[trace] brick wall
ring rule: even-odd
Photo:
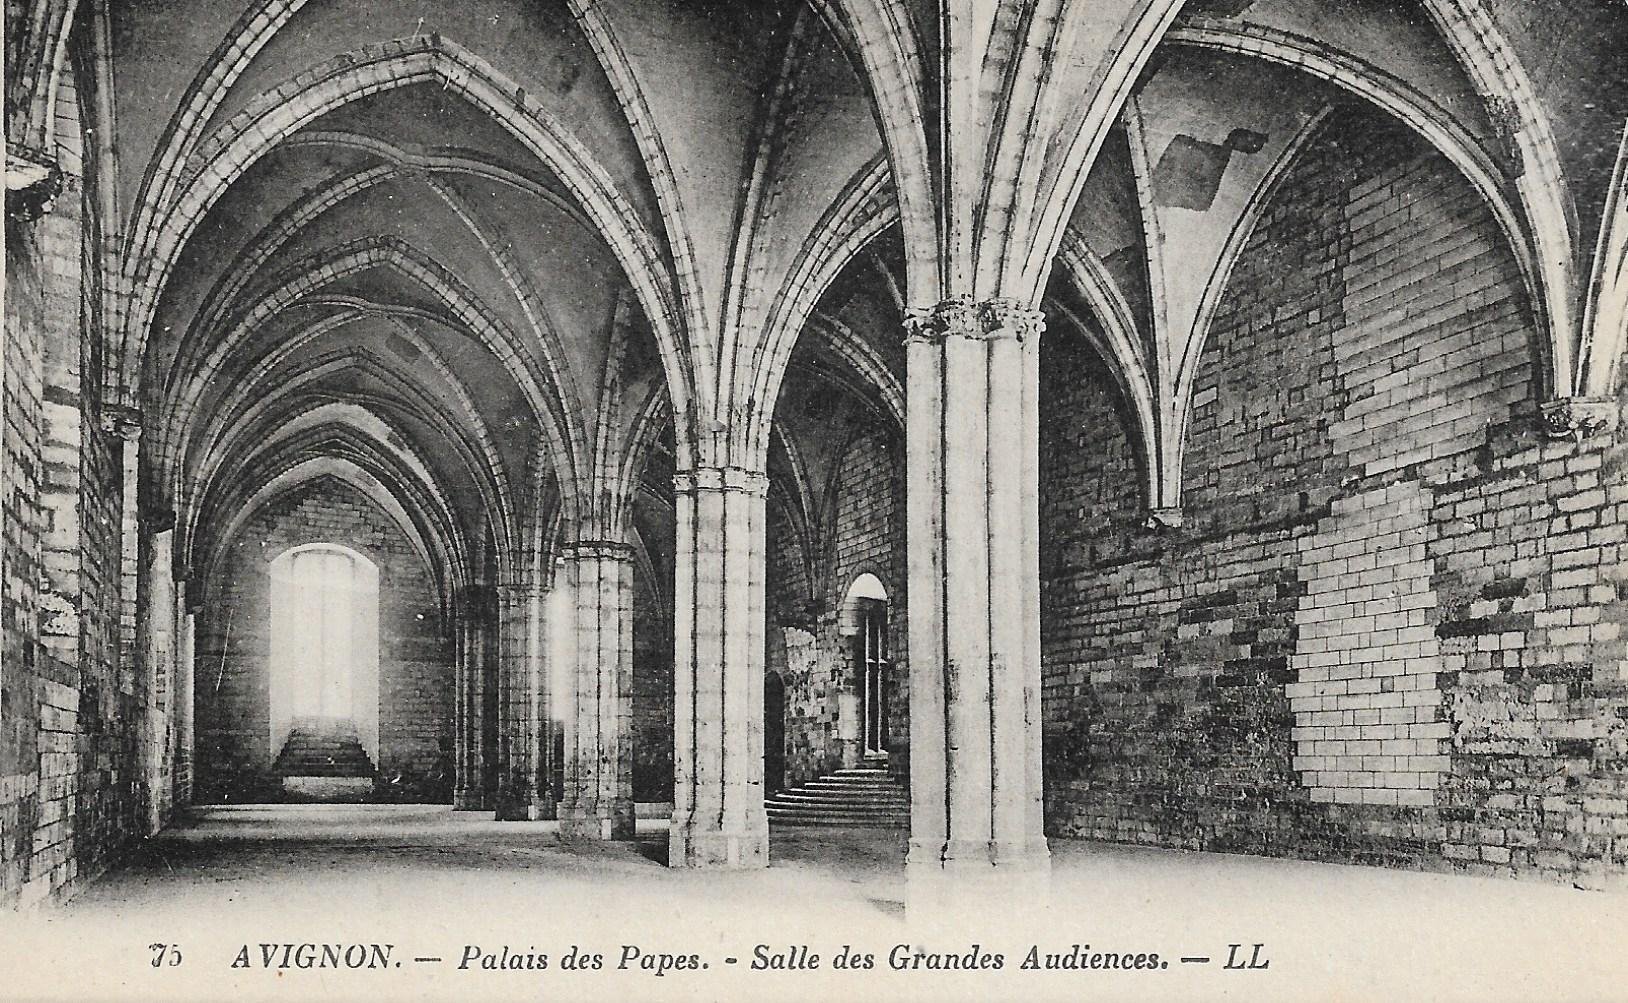
[[[1353,110],[1335,118],[1289,171],[1238,261],[1201,362],[1183,480],[1185,528],[1143,530],[1137,457],[1110,377],[1086,349],[1051,335],[1044,345],[1042,531],[1047,820],[1053,832],[1153,844],[1596,880],[1628,859],[1623,797],[1622,590],[1627,489],[1621,440],[1545,441],[1534,422],[1532,323],[1510,253],[1480,201],[1459,175],[1397,126]]]
[[[267,503],[244,523],[208,585],[197,628],[197,751],[200,801],[243,801],[278,797],[279,781],[268,772],[279,750],[269,747],[270,562],[292,547],[318,543],[338,543],[364,554],[379,571],[379,775],[387,784],[378,796],[402,800],[451,801],[453,651],[450,630],[443,621],[431,573],[394,520],[363,495],[335,478],[319,478]]]
[[[768,668],[785,682],[786,783],[793,786],[840,768],[859,755],[859,723],[841,721],[845,701],[850,714],[857,714],[857,683],[850,618],[844,616],[845,599],[854,580],[866,572],[877,576],[888,593],[888,656],[898,669],[890,674],[888,690],[890,769],[903,779],[908,776],[908,683],[906,667],[904,477],[902,441],[892,434],[873,432],[855,437],[835,467],[835,483],[822,550],[809,562],[781,510],[771,504],[767,558],[769,607]]]
[[[123,441],[102,430],[101,397],[106,378],[98,285],[86,279],[85,253],[100,240],[81,139],[80,108],[72,72],[61,77],[56,108],[62,190],[51,212],[32,224],[7,220],[4,362],[4,581],[0,588],[4,649],[0,651],[0,907],[64,899],[106,869],[124,847],[147,833],[149,791],[138,766],[145,692],[132,672],[121,669],[120,600],[122,547]]]
[[[43,344],[47,336],[40,227],[15,227],[8,217],[7,230],[4,360],[4,455],[6,478],[3,519],[4,575],[0,597],[0,613],[4,618],[4,649],[0,653],[0,768],[0,885],[0,903],[16,903],[25,885],[37,880],[32,864],[34,833],[40,820],[40,724],[39,673],[46,656],[40,633],[38,585],[42,568],[41,528],[44,518],[40,503],[41,399],[43,395]]]

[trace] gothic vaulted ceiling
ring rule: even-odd
[[[953,295],[1024,297],[1045,307],[1054,333],[1092,342],[1119,378],[1146,462],[1150,506],[1174,502],[1191,377],[1230,264],[1274,180],[1329,114],[1356,104],[1396,117],[1447,158],[1482,196],[1511,246],[1539,320],[1547,395],[1584,398],[1613,392],[1628,319],[1628,7],[1604,0],[1341,0],[989,0],[766,0],[548,0],[61,3],[34,19],[8,55],[10,93],[51,86],[50,60],[27,57],[71,36],[98,94],[105,231],[123,272],[107,292],[122,403],[142,409],[154,490],[177,511],[190,561],[207,563],[252,506],[318,476],[339,476],[387,505],[451,584],[494,559],[504,575],[525,575],[549,539],[607,537],[657,523],[673,469],[704,462],[767,464],[792,506],[813,507],[834,465],[832,425],[903,424],[905,371],[899,340],[907,311]],[[12,132],[47,148],[52,122],[13,115]]]

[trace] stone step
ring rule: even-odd
[[[273,765],[273,772],[284,777],[353,778],[372,778],[377,771],[352,730],[347,730],[322,720],[319,730],[308,730],[300,726],[294,727]]]
[[[771,813],[769,817],[771,824],[777,827],[877,828],[908,829],[909,819],[908,815],[867,818],[821,816],[804,813],[782,816]]]
[[[767,801],[783,803],[790,805],[805,804],[811,806],[828,805],[857,805],[882,808],[908,809],[908,799],[896,796],[859,798],[828,794],[811,793],[804,791],[785,791],[771,796]]]
[[[777,804],[765,804],[766,811],[783,815],[801,814],[815,816],[845,817],[880,816],[894,816],[903,817],[909,814],[907,809],[889,808],[867,809],[868,808],[824,806],[817,807],[803,805],[789,806]]]
[[[909,790],[878,763],[868,763],[857,767],[841,769],[796,787],[780,791],[765,799],[765,809],[771,824],[778,826],[804,826],[902,828],[909,825]]]
[[[837,818],[857,818],[876,817],[881,818],[908,817],[908,812],[895,809],[879,810],[824,808],[811,808],[803,806],[789,807],[778,805],[765,805],[766,809],[772,817],[801,816]]]

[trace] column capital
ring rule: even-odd
[[[977,308],[971,297],[950,297],[931,306],[909,308],[905,315],[906,342],[937,342],[953,336],[974,338],[981,329]]]
[[[732,491],[766,497],[768,485],[767,473],[736,466],[702,466],[679,472],[674,475],[675,488],[681,495],[701,491]]]
[[[494,587],[500,598],[509,595],[519,595],[540,594],[544,591],[538,583],[532,580],[529,575],[523,575],[517,578],[505,579],[497,582]]]
[[[100,429],[107,434],[114,434],[126,441],[133,442],[138,440],[142,431],[142,413],[138,408],[117,404],[105,404],[100,416]]]
[[[1021,342],[1033,338],[1039,338],[1045,327],[1045,317],[1042,310],[1027,305],[1025,301],[1009,297],[997,297],[985,301],[978,306],[985,338],[992,339],[1010,337]]]
[[[557,556],[567,559],[582,558],[631,561],[635,553],[633,546],[624,542],[605,540],[577,540],[561,546]]]
[[[63,188],[64,180],[60,167],[52,157],[39,151],[28,149],[8,142],[6,148],[6,213],[9,218],[22,223],[31,223],[48,214]]]
[[[1619,421],[1618,404],[1613,398],[1576,396],[1542,402],[1540,409],[1545,433],[1552,438],[1572,438],[1579,441],[1586,437],[1611,429]]]
[[[1045,321],[1043,312],[1016,298],[997,297],[979,302],[965,296],[949,298],[929,307],[910,308],[905,314],[906,342],[937,342],[953,337],[988,340],[1011,338],[1021,341],[1038,336],[1044,330]]]

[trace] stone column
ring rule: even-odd
[[[554,788],[554,703],[551,691],[550,641],[552,628],[547,614],[551,589],[535,583],[527,589],[525,596],[525,665],[526,685],[531,696],[529,705],[530,773],[530,803],[526,817],[533,820],[557,818],[559,794]],[[562,587],[564,575],[555,574],[556,587]]]
[[[632,548],[622,543],[585,540],[566,550],[564,571],[574,593],[575,672],[566,673],[566,693],[562,694],[565,732],[564,785],[559,812],[561,835],[600,839],[623,839],[634,837],[630,728],[632,655]]]
[[[173,715],[175,735],[174,802],[177,808],[192,804],[195,730],[195,613],[189,606],[186,581],[177,581],[175,586],[177,619],[176,623],[175,698]]]
[[[454,595],[455,681],[455,719],[454,723],[455,775],[453,807],[458,810],[480,810],[485,808],[483,728],[484,722],[484,647],[480,619],[482,615],[477,592],[469,588],[459,588]]]
[[[535,794],[532,766],[532,691],[529,678],[527,631],[528,586],[521,584],[501,584],[497,587],[498,677],[499,684],[498,783],[494,812],[497,820],[528,820]]]
[[[173,701],[172,681],[177,617],[173,573],[173,512],[150,513],[143,524],[143,568],[141,585],[146,589],[140,624],[143,630],[144,685],[148,696],[144,740],[146,744],[144,779],[148,793],[148,825],[151,832],[162,828],[168,818],[171,802],[171,713]]]
[[[676,475],[677,550],[674,612],[675,650],[675,810],[670,830],[669,866],[712,867],[759,867],[768,864],[768,824],[763,802],[763,680],[765,656],[765,505],[767,478],[762,472],[733,467],[704,467]]]
[[[119,409],[114,405],[107,405],[110,413],[103,418],[103,429],[121,438],[121,545],[119,611],[119,663],[121,692],[133,695],[141,694],[138,594],[141,564],[141,525],[137,490],[139,475],[141,416],[133,409]]]
[[[910,737],[912,817],[908,869],[913,885],[955,872],[956,879],[1043,872],[1050,867],[1042,820],[1038,559],[1038,344],[1044,318],[1016,301],[950,301],[910,314],[907,342],[907,427],[909,570]]]
[[[547,634],[544,616],[545,589],[532,582],[499,586],[499,677],[502,689],[500,701],[500,753],[498,799],[495,809],[498,820],[535,820],[556,818],[556,798],[551,788],[553,756],[548,685]]]

